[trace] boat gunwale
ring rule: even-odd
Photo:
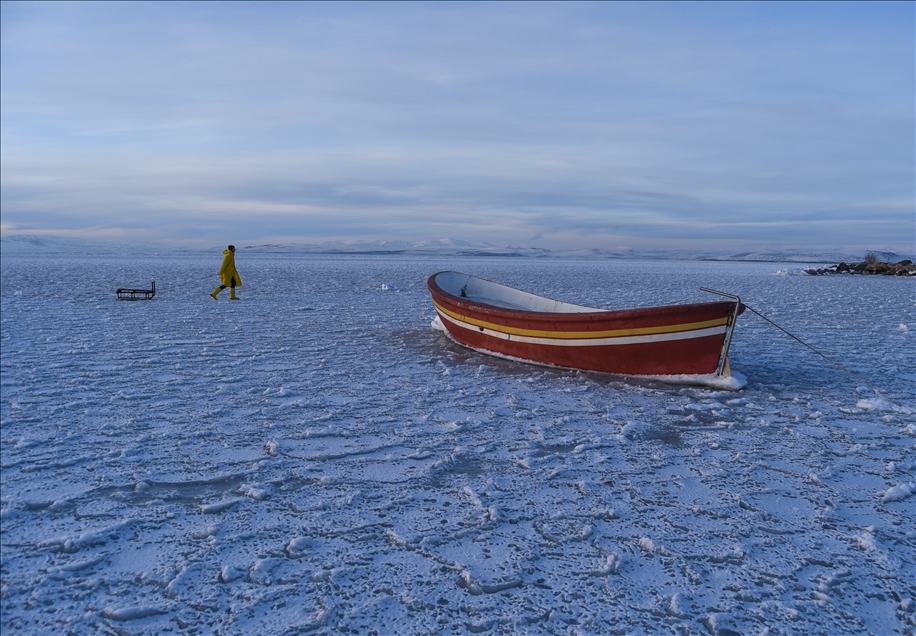
[[[441,274],[448,273],[458,274],[486,282],[496,286],[531,295],[540,298],[569,305],[575,304],[560,301],[475,276],[449,270],[444,270],[429,277],[428,286],[433,293],[438,292],[452,303],[469,310],[476,311],[508,319],[517,319],[524,318],[555,322],[627,320],[635,319],[670,318],[673,310],[677,313],[684,313],[701,308],[710,309],[717,305],[734,305],[728,301],[717,301],[698,303],[686,303],[627,309],[605,310],[578,305],[594,311],[582,312],[550,312],[527,309],[508,308],[458,296],[442,288],[435,279]]]

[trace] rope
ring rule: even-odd
[[[826,360],[872,390],[878,395],[889,402],[894,403],[889,400],[877,389],[851,372],[847,369],[827,356],[806,343],[752,307],[745,303],[744,306],[786,334]]]

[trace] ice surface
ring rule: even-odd
[[[586,261],[478,258],[247,255],[239,250],[240,302],[210,299],[221,256],[2,256],[0,448],[2,572],[0,627],[4,633],[456,634],[916,634],[916,465],[915,280],[781,275],[776,263]],[[731,292],[882,391],[877,395],[749,312],[740,317],[729,357],[748,384],[739,391],[671,385],[533,366],[474,353],[429,327],[435,314],[424,283],[431,272],[460,270],[568,302],[610,308],[708,300],[700,285]],[[113,290],[157,280],[153,301],[117,302]]]

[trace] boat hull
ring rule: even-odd
[[[440,320],[451,337],[459,343],[479,351],[545,365],[625,375],[712,375],[719,370],[726,336],[737,312],[735,302],[716,302],[616,311],[605,311],[560,303],[562,311],[541,311],[498,306],[499,289],[504,288],[518,294],[525,294],[490,281],[468,277],[477,283],[492,286],[488,291],[497,301],[483,302],[455,293],[455,272],[441,272],[428,278],[428,286]]]

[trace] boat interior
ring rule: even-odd
[[[590,313],[601,312],[605,310],[563,302],[536,295],[484,279],[456,272],[442,272],[436,275],[435,281],[443,291],[458,297],[464,297],[471,301],[508,309],[554,313]]]

